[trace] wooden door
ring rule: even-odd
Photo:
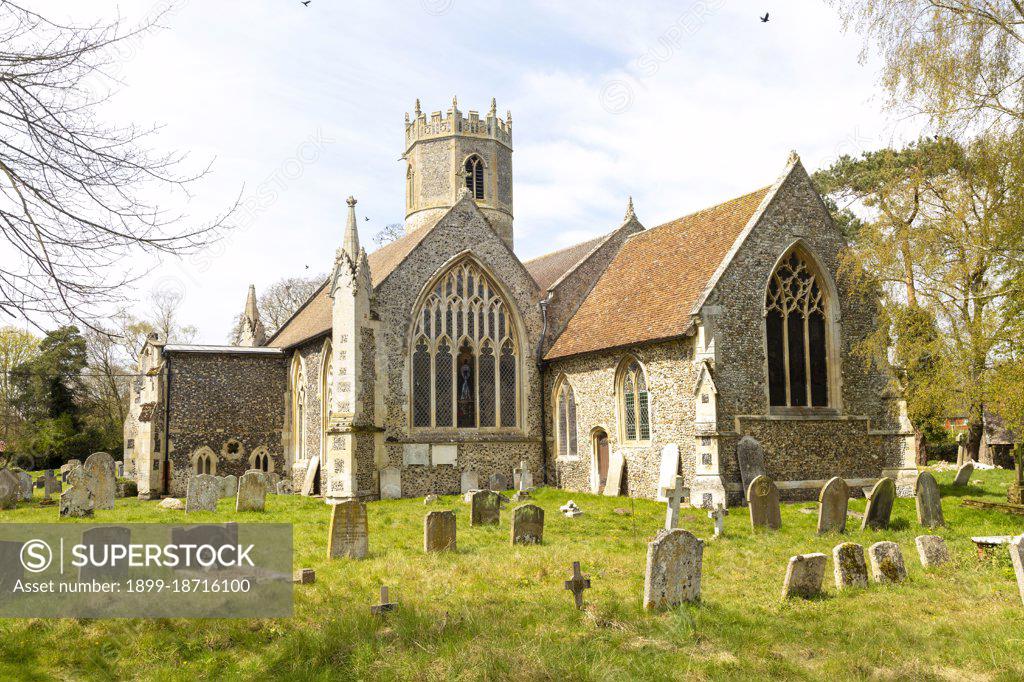
[[[599,483],[599,492],[603,491],[607,480],[609,464],[609,447],[607,434],[600,430],[595,436],[595,448],[597,456],[597,463]]]

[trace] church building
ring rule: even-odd
[[[447,111],[405,115],[406,235],[368,254],[361,241],[356,198],[348,198],[344,232],[327,281],[268,339],[250,287],[240,346],[175,345],[155,336],[145,343],[125,432],[125,462],[138,481],[140,497],[181,496],[194,473],[237,474],[255,468],[291,479],[296,491],[323,496],[326,502],[452,494],[500,475],[510,483],[513,470],[525,462],[536,485],[655,498],[681,474],[695,507],[737,502],[743,494],[736,445],[748,435],[764,450],[764,468],[786,498],[813,497],[826,479],[841,475],[856,489],[889,475],[906,494],[916,481],[912,432],[899,396],[891,392],[889,371],[855,352],[874,329],[877,303],[853,291],[838,274],[844,240],[795,153],[772,184],[665,224],[645,229],[629,201],[622,221],[594,239],[523,262],[513,248],[512,116],[499,117],[493,99],[488,114],[460,111],[455,100]],[[608,491],[609,470],[622,472],[620,489]]]

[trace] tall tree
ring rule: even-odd
[[[30,332],[14,327],[2,327],[0,331],[0,439],[10,441],[15,437],[21,418],[14,406],[15,390],[12,378],[15,369],[31,360],[38,351],[39,340]]]

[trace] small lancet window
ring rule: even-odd
[[[484,167],[482,159],[476,155],[472,155],[466,160],[464,168],[465,184],[469,190],[474,199],[484,199]]]

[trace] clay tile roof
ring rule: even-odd
[[[546,291],[566,273],[581,261],[610,236],[605,235],[540,256],[522,263],[542,291]]]
[[[767,187],[634,235],[626,241],[545,357],[550,359],[678,336],[684,333],[689,326],[691,309],[715,272],[771,188]]]
[[[268,346],[283,348],[292,346],[330,331],[332,324],[332,307],[328,289],[328,279],[267,342]],[[431,230],[421,229],[382,246],[367,256],[369,262],[373,287],[377,287],[405,258],[422,240]]]

